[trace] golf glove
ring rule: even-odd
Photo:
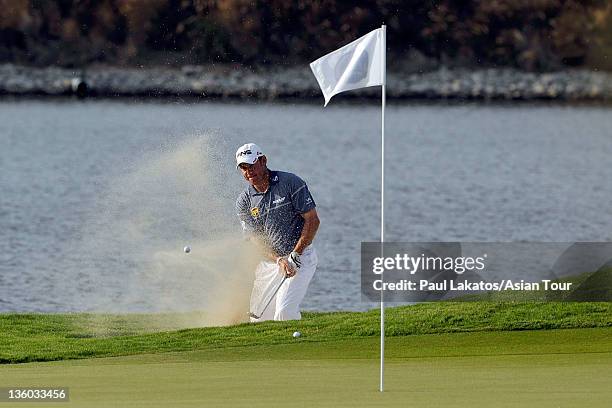
[[[301,265],[300,254],[299,255],[296,251],[292,251],[287,258],[289,266],[296,271],[298,271]]]

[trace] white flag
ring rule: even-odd
[[[312,70],[324,95],[326,106],[334,95],[344,91],[373,86],[383,85],[384,61],[384,36],[383,29],[379,28],[363,36],[347,45],[320,58],[310,64]]]

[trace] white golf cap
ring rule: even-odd
[[[259,146],[253,143],[247,143],[240,147],[236,152],[236,156],[237,168],[241,163],[254,164],[260,156],[264,156],[263,152]]]

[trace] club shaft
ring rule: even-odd
[[[267,302],[261,311],[261,312],[258,316],[253,313],[248,314],[255,319],[260,319],[267,309],[267,308],[276,295],[279,290],[287,278],[287,276],[284,276],[282,280],[268,300]]]

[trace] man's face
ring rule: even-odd
[[[252,165],[244,163],[240,164],[239,168],[243,175],[246,180],[252,185],[260,185],[265,182],[266,172],[266,158],[267,157],[263,156],[258,158],[256,162]]]

